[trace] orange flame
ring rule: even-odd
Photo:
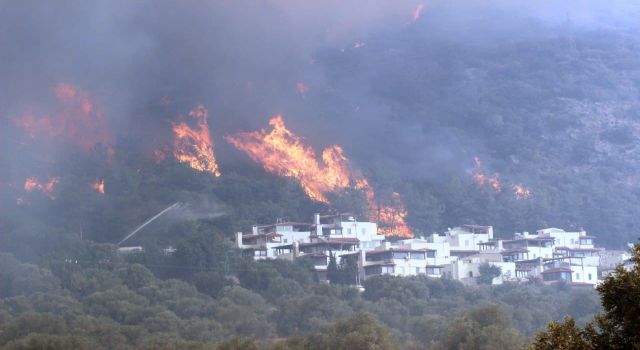
[[[226,140],[240,150],[245,151],[252,160],[263,164],[266,171],[283,176],[292,177],[297,179],[308,196],[317,201],[329,203],[325,193],[349,187],[351,175],[348,168],[347,160],[339,146],[334,145],[324,150],[322,154],[323,165],[316,160],[316,152],[311,148],[303,145],[300,138],[287,129],[281,116],[276,116],[270,120],[269,124],[273,129],[269,132],[263,129],[255,132],[245,132],[239,133],[235,136],[225,136]]]
[[[87,152],[97,144],[101,143],[105,145],[112,143],[113,138],[109,131],[103,113],[96,108],[88,93],[81,90],[70,84],[61,83],[54,87],[53,92],[57,99],[57,105],[53,113],[37,117],[27,112],[14,122],[20,127],[26,129],[32,139],[46,137],[55,140],[63,140],[77,145]]]
[[[481,164],[480,157],[474,157],[475,167],[473,173],[473,178],[476,183],[480,185],[484,185],[487,184],[492,187],[495,192],[501,192],[502,188],[499,179],[499,174],[495,173],[492,177],[485,174]]]
[[[193,128],[183,120],[178,124],[173,123],[174,141],[174,156],[179,162],[189,164],[191,168],[201,171],[208,172],[217,176],[221,175],[214,155],[214,146],[210,134],[208,123],[208,113],[204,106],[198,106],[189,113],[189,117],[197,121],[197,127]]]
[[[405,221],[406,211],[400,200],[399,194],[394,194],[394,207],[381,207],[377,205],[374,192],[367,180],[352,173],[347,159],[342,148],[335,144],[323,150],[321,163],[317,159],[316,152],[310,147],[304,145],[301,138],[287,129],[281,116],[276,116],[268,122],[273,129],[269,132],[263,129],[253,132],[242,132],[232,136],[225,136],[226,140],[237,148],[247,153],[252,160],[262,164],[266,171],[283,176],[294,178],[298,181],[305,192],[311,199],[328,204],[327,193],[342,189],[353,187],[364,191],[369,205],[371,219],[378,220],[381,225],[388,229],[380,231],[386,234],[407,237],[413,236]]]
[[[514,192],[514,195],[517,200],[522,200],[530,198],[531,194],[530,190],[525,187],[521,184],[514,184],[512,188],[513,188]]]
[[[90,188],[91,188],[97,191],[101,194],[104,194],[105,192],[105,181],[103,180],[97,180],[94,182],[89,184]]]
[[[55,199],[53,193],[55,186],[59,181],[61,177],[55,177],[51,178],[48,182],[44,183],[40,182],[36,177],[30,177],[25,180],[24,187],[24,191],[30,192],[35,190],[39,190],[46,194],[51,200]]]
[[[375,210],[372,214],[373,218],[379,223],[379,231],[386,236],[396,236],[406,238],[412,238],[414,235],[406,222],[407,212],[402,201],[400,195],[396,192],[392,192],[392,198],[393,204],[389,206],[380,206],[370,202],[370,206]]]
[[[424,5],[422,4],[418,4],[415,9],[414,9],[412,18],[412,22],[416,22],[421,16],[421,14],[424,8]]]

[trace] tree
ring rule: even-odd
[[[604,312],[596,317],[594,321],[586,327],[587,334],[594,346],[608,345],[613,349],[619,349],[640,348],[640,244],[634,244],[631,261],[635,264],[631,269],[626,269],[622,266],[618,266],[614,272],[606,277],[597,288],[600,295]]]
[[[367,350],[380,350],[395,349],[389,336],[388,329],[379,323],[377,319],[372,315],[367,313],[362,313],[345,320],[336,322],[324,331],[310,335],[303,340],[303,346],[298,345],[300,349],[319,350],[323,349],[346,350],[358,349]]]
[[[479,284],[486,284],[490,285],[495,277],[501,276],[501,267],[497,266],[484,262],[479,267],[479,271],[480,275],[476,279]]]
[[[607,276],[597,288],[600,295],[604,312],[596,316],[594,320],[583,329],[576,328],[574,319],[566,318],[563,323],[552,323],[548,325],[547,330],[539,333],[529,349],[600,349],[604,348],[613,349],[636,349],[640,347],[640,244],[636,244],[632,249],[632,256],[631,260],[634,264],[633,268],[627,269],[620,264],[613,273]]]
[[[436,345],[436,349],[513,349],[520,349],[522,345],[520,337],[511,326],[509,319],[500,306],[496,305],[491,305],[478,308],[465,313],[456,318],[449,327],[446,334],[440,342]]]
[[[566,317],[563,322],[553,322],[548,325],[546,331],[537,334],[534,342],[528,349],[545,350],[578,350],[589,349],[590,347],[584,336],[584,332],[576,326],[575,321],[570,317]]]
[[[334,254],[330,252],[329,263],[327,267],[327,278],[331,284],[337,284],[341,282],[341,276],[336,260],[335,254]]]

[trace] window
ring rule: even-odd
[[[417,253],[414,252],[410,253],[410,258],[413,259],[420,260],[424,260],[425,258],[425,254],[423,253]]]
[[[361,234],[364,235],[366,235],[366,229],[364,228],[361,229]]]
[[[283,241],[283,243],[287,243],[287,238],[284,238]]]
[[[408,252],[393,252],[393,259],[401,259],[408,258],[410,256]]]
[[[588,280],[592,280],[592,275],[590,272],[588,275]]]
[[[351,235],[351,228],[348,228],[347,231],[347,235]]]
[[[473,277],[473,271],[469,271],[468,275],[470,276],[468,277]]]
[[[432,275],[440,275],[440,268],[436,267],[427,267],[427,274]]]
[[[404,267],[398,267],[398,273],[402,275],[404,274]]]
[[[468,247],[469,245],[469,241],[467,240],[465,240],[465,247]]]
[[[415,269],[415,273],[417,274],[421,274],[419,273],[421,272],[419,267],[416,267]]]
[[[579,280],[580,278],[580,273],[576,273],[576,279]]]

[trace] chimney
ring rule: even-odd
[[[299,243],[298,241],[294,241],[292,245],[293,247],[293,257],[296,258],[298,257],[299,253]]]
[[[359,257],[357,265],[357,270],[358,270],[357,274],[358,278],[358,284],[364,279],[365,273],[364,269],[366,258],[366,253],[364,250],[360,250]]]
[[[237,248],[241,248],[243,244],[243,236],[242,232],[237,232],[236,235],[236,246]]]
[[[315,234],[317,236],[321,236],[322,234],[322,227],[320,224],[320,214],[315,213],[314,216]]]

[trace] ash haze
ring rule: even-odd
[[[613,212],[634,212],[633,197],[617,202],[608,195],[620,190],[625,197],[637,196],[636,155],[637,58],[638,6],[631,2],[511,2],[383,1],[263,2],[241,1],[179,2],[166,1],[37,3],[29,2],[4,2],[1,21],[0,112],[3,124],[1,163],[5,165],[0,177],[11,204],[26,176],[51,178],[69,170],[62,165],[74,141],[30,134],[15,122],[27,113],[39,117],[63,110],[52,91],[61,84],[69,84],[92,98],[92,118],[103,117],[108,123],[88,126],[109,133],[110,145],[101,144],[102,160],[72,176],[101,178],[109,171],[109,151],[116,151],[115,158],[129,154],[141,162],[171,142],[171,124],[200,104],[207,108],[215,150],[222,174],[251,166],[250,159],[222,139],[226,135],[265,128],[270,117],[281,113],[290,127],[317,151],[337,143],[344,149],[352,164],[383,192],[419,192],[443,212],[433,217],[418,217],[414,223],[418,231],[427,232],[466,221],[482,223],[504,215],[499,208],[484,214],[472,208],[458,208],[448,192],[452,177],[464,183],[472,178],[474,157],[480,156],[489,173],[500,173],[507,186],[527,185],[533,194],[528,206],[511,215],[506,230],[552,226],[574,226],[606,231],[609,223],[584,214],[592,209],[586,196],[592,186],[603,187],[598,201],[611,201]],[[611,243],[621,244],[632,239],[640,223],[621,213]],[[483,200],[501,203],[508,199],[490,197]],[[607,55],[610,45],[621,53]]]
[[[640,252],[624,252],[640,235],[640,8],[638,1],[410,0],[207,0],[54,1],[0,0],[0,349],[371,349],[518,349],[546,338],[540,332],[550,321],[565,319],[566,339],[584,342],[554,347],[587,348],[588,341],[621,349],[638,347],[638,305],[600,305],[600,300],[632,300],[609,292],[637,290],[638,286],[610,287],[619,280],[604,277],[619,261],[626,265],[609,276],[633,274],[622,281],[638,281]],[[568,264],[583,268],[567,281],[564,260],[544,260],[541,252],[519,269],[500,254],[483,252],[494,261],[451,275],[459,256],[481,251],[475,235],[510,241],[516,232],[531,232],[558,227],[607,249],[609,265]],[[348,239],[321,243],[351,254],[302,251],[300,241],[258,231],[277,222],[316,232],[315,213],[356,216],[355,234],[376,236],[366,244]],[[463,251],[447,248],[447,264],[426,263],[432,250],[411,247],[439,237],[472,229],[473,246]],[[367,255],[383,238],[405,255],[397,265],[388,265],[387,250]],[[626,324],[591,324],[598,333],[577,331],[601,313],[596,322],[633,319]],[[282,246],[257,249],[250,240],[281,240]],[[611,317],[611,310],[630,310],[625,317]],[[585,242],[587,254],[604,252]],[[598,331],[619,330],[613,340]],[[289,259],[267,259],[271,250]],[[422,266],[409,265],[417,255]],[[563,281],[548,281],[557,274]]]
[[[632,2],[586,2],[462,1],[326,1],[313,3],[284,1],[212,1],[206,2],[140,1],[40,3],[27,1],[3,3],[0,24],[1,62],[0,114],[3,122],[1,186],[6,203],[14,203],[25,177],[52,178],[70,170],[64,163],[75,141],[43,133],[31,134],[15,122],[27,114],[37,118],[66,110],[52,92],[61,84],[67,84],[90,97],[93,109],[88,118],[107,120],[85,126],[85,133],[104,132],[111,144],[100,143],[101,159],[63,179],[61,185],[76,177],[99,179],[111,171],[112,159],[129,155],[132,162],[149,161],[157,149],[170,154],[171,124],[200,104],[208,110],[215,155],[222,174],[253,166],[247,156],[224,141],[224,136],[267,127],[268,119],[280,113],[293,131],[318,151],[335,144],[343,148],[352,165],[383,193],[419,192],[416,202],[431,202],[432,208],[408,205],[416,231],[426,233],[465,221],[484,223],[499,219],[506,231],[548,226],[583,227],[606,233],[612,218],[584,214],[592,209],[589,197],[612,204],[616,223],[610,239],[613,245],[631,241],[640,226],[631,207],[637,194],[636,118],[637,96],[637,5]],[[528,204],[512,213],[499,208],[482,213],[447,192],[472,180],[475,156],[481,158],[488,174],[500,173],[505,188],[524,185],[534,194]],[[476,200],[510,206],[511,192],[507,198],[490,197]],[[621,202],[611,198],[618,190],[624,198]],[[594,185],[603,191],[587,196]],[[435,215],[417,213],[435,208]],[[61,128],[60,135],[70,135],[69,129]]]

